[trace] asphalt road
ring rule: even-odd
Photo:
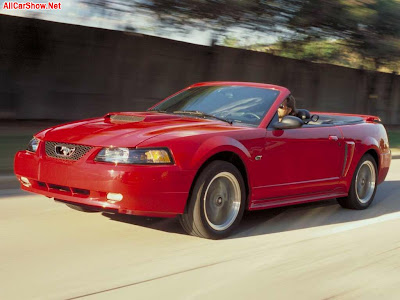
[[[317,203],[257,212],[246,215],[237,233],[230,239],[213,241],[192,237],[185,234],[175,219],[150,219],[138,217],[80,213],[44,197],[11,190],[0,191],[0,299],[251,299],[400,299],[400,160],[394,160],[386,182],[379,186],[374,203],[365,211],[344,210],[333,200]]]

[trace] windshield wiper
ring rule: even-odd
[[[152,109],[154,110],[146,110],[149,112],[156,112],[163,113],[167,113],[167,111],[165,110],[158,110]]]
[[[191,110],[183,111],[178,111],[180,110],[172,112],[175,114],[185,114],[194,115],[199,117],[208,118],[213,118],[221,121],[226,122],[232,125],[233,121],[221,118],[214,115],[209,114],[199,111],[189,111]]]

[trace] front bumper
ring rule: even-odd
[[[21,189],[72,203],[90,206],[102,210],[110,210],[125,214],[164,217],[171,217],[183,213],[192,181],[195,175],[195,170],[183,170],[175,165],[115,165],[95,162],[93,158],[98,149],[95,149],[77,161],[69,161],[48,157],[43,150],[43,146],[39,146],[37,153],[33,153],[26,151],[18,151],[15,157],[14,167],[16,176],[21,181]],[[119,193],[123,195],[123,200],[116,202],[107,200],[107,193]],[[21,177],[29,179],[29,184],[23,183]]]

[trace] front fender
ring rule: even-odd
[[[236,140],[230,137],[222,136],[216,136],[208,139],[204,141],[193,155],[190,164],[190,168],[198,170],[209,158],[218,153],[227,151],[232,152],[236,154],[240,157],[244,164],[247,170],[248,168],[248,164],[251,156],[247,148],[243,144]]]

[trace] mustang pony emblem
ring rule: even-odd
[[[60,145],[56,145],[55,148],[55,153],[59,156],[70,157],[74,153],[76,148],[72,148],[65,146]]]

